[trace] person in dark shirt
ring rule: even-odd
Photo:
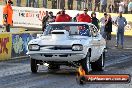
[[[92,0],[88,0],[88,9],[90,11],[92,11],[92,3],[93,5]],[[87,1],[87,0],[86,0],[86,1]]]
[[[99,29],[99,24],[98,26],[99,21],[96,17],[96,13],[94,11],[91,15],[92,23],[93,24]]]
[[[119,5],[118,3],[120,3],[120,1],[114,1],[114,12],[117,13],[118,13]]]
[[[48,11],[46,11],[46,15],[43,17],[42,24],[42,31],[44,31],[45,30],[47,21],[48,21],[49,15]]]
[[[94,10],[95,12],[98,7],[98,11],[100,11],[100,0],[96,0],[94,1],[95,5]]]
[[[73,0],[68,0],[67,5],[68,3],[68,10],[72,10],[73,8]]]
[[[105,32],[107,32],[111,33],[112,31],[112,19],[110,14],[109,14],[107,19],[105,21]],[[110,38],[109,37],[109,39],[110,39]]]
[[[111,41],[111,37],[112,27],[112,19],[110,13],[105,21],[105,31],[104,29],[106,42],[106,47],[108,47],[108,43],[110,39]]]
[[[112,13],[114,10],[114,5],[110,4],[108,6],[109,13]]]
[[[77,22],[77,17],[79,16],[79,12],[73,19],[74,22]]]

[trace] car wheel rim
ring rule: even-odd
[[[87,70],[91,69],[90,68],[89,64],[90,64],[89,60],[89,56],[87,56]]]
[[[102,65],[104,68],[104,57],[102,53],[101,57],[102,61]]]

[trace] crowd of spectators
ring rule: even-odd
[[[33,7],[38,8],[40,7],[49,8],[48,4],[49,2],[51,3],[50,8],[55,9],[60,9],[67,8],[69,10],[74,10],[72,9],[81,10],[84,8],[88,8],[89,11],[107,12],[114,13],[120,12],[127,13],[132,13],[132,0],[13,0],[11,1],[16,2],[15,5],[18,6],[23,6],[22,3],[23,2],[24,2],[26,7]],[[5,1],[7,0],[2,0]]]
[[[106,41],[106,48],[108,48],[108,45],[111,39],[112,25],[115,25],[117,28],[117,36],[116,45],[114,46],[118,47],[120,43],[122,49],[124,46],[124,30],[126,29],[124,29],[127,24],[127,22],[125,18],[125,17],[122,16],[122,13],[124,12],[119,12],[119,14],[115,21],[113,21],[111,15],[106,13],[105,11],[104,14],[104,18],[103,16],[100,20],[96,17],[96,13],[94,12],[91,13],[91,16],[90,16],[87,14],[88,10],[87,8],[84,8],[83,12],[84,11],[82,14],[77,14],[76,17],[73,18],[69,16],[69,15],[65,13],[65,9],[63,9],[56,14],[56,16],[53,16],[53,13],[51,12],[48,13],[48,11],[46,11],[46,16],[44,16],[42,23],[43,24],[42,29],[42,31],[44,31],[46,27],[46,25],[50,22],[68,22],[72,21],[81,22],[86,22],[94,24],[98,29],[100,29],[101,34],[102,36]],[[100,27],[99,25],[100,22]]]

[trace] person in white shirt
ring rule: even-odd
[[[119,3],[119,12],[123,12],[124,14],[125,10],[125,3],[123,1]]]

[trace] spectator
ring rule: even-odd
[[[101,29],[100,27],[100,32],[102,35],[104,39],[105,37],[105,32],[104,34],[105,26],[105,21],[107,18],[107,13],[105,11],[104,15],[105,16],[100,19],[100,23],[101,27],[100,25]]]
[[[114,6],[111,4],[110,3],[108,7],[109,13],[113,13],[114,9]]]
[[[100,11],[100,1],[98,0],[94,0],[95,5],[94,10],[95,12],[97,8],[99,9],[96,11]]]
[[[57,17],[60,13],[61,15],[61,11],[60,11],[59,12],[58,11],[56,15]]]
[[[112,19],[110,13],[107,17],[107,19],[105,21],[105,28],[104,33],[105,31],[105,37],[104,35],[106,42],[106,48],[108,48],[109,40],[111,40],[111,36],[112,28]]]
[[[125,9],[124,13],[128,13],[128,0],[124,0],[124,9]]]
[[[79,16],[79,12],[73,19],[74,22],[77,22],[77,17]]]
[[[5,7],[3,9],[3,25],[7,26],[6,27],[6,31],[9,32],[10,32],[10,26],[14,25],[13,24],[12,15],[13,17],[13,10],[11,5],[14,3],[10,0],[8,0],[6,3]]]
[[[46,11],[46,15],[43,17],[42,24],[42,30],[44,33],[45,27],[46,29],[47,21],[49,16],[48,11]]]
[[[119,2],[121,1],[114,1],[114,12],[117,13],[119,12]]]
[[[63,9],[65,6],[65,0],[57,0],[57,9]]]
[[[57,9],[57,0],[52,0],[52,9]],[[42,0],[44,1],[46,0]],[[47,9],[47,6],[46,7]]]
[[[92,11],[92,0],[88,0],[88,10],[91,11]]]
[[[94,12],[92,12],[91,16],[92,20],[92,24],[94,24],[99,30],[99,24],[98,26],[99,21],[96,17],[96,13]]]
[[[38,8],[39,8],[39,0],[33,0],[33,7]]]
[[[124,14],[125,10],[125,3],[123,1],[119,3],[119,12],[123,12]]]
[[[21,0],[16,0],[16,4],[17,6],[21,6]]]
[[[130,0],[129,4],[128,5],[128,12],[132,14],[132,0]]]
[[[107,0],[100,0],[101,8],[101,12],[106,12],[107,4]]]
[[[76,0],[76,7],[77,5],[76,9],[78,10],[81,10],[81,0]]]
[[[53,12],[51,10],[49,13],[49,16],[47,21],[48,23],[51,22],[55,22],[55,16],[53,16]]]
[[[87,1],[86,0],[82,0],[82,8],[86,8],[86,5]]]
[[[47,8],[47,0],[43,0],[43,7],[46,8]],[[53,1],[54,0],[52,0],[52,1]]]
[[[26,0],[26,7],[31,7],[32,5],[31,6],[32,0]]]
[[[111,0],[109,5],[108,6],[109,13],[115,12],[114,11],[114,7],[113,0]]]
[[[26,7],[29,7],[29,0],[26,0]]]
[[[68,8],[69,10],[73,10],[73,0],[68,0],[67,5],[68,3]]]
[[[87,14],[88,10],[86,7],[84,10],[84,13],[79,15],[77,18],[77,21],[80,22],[86,22],[91,23],[92,22],[91,17]]]
[[[65,9],[62,9],[60,13],[60,14],[57,15],[55,21],[58,22],[70,22],[71,21],[71,17],[67,14],[65,14]]]
[[[125,17],[122,16],[122,12],[119,12],[119,15],[116,20],[115,23],[117,27],[117,34],[116,38],[117,36],[116,40],[117,38],[116,43],[117,45],[114,46],[118,47],[119,45],[119,41],[121,37],[121,48],[125,47],[124,46],[124,28],[127,24],[127,22],[125,18]]]

